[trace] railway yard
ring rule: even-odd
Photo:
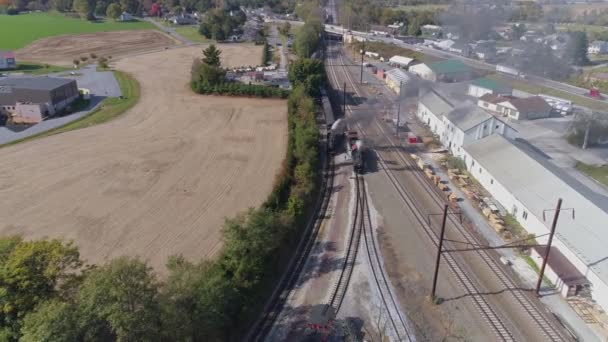
[[[392,127],[383,122],[375,107],[383,105],[369,100],[374,86],[357,84],[358,68],[343,55],[341,44],[329,44],[326,55],[328,77],[334,89],[342,89],[345,81],[347,86],[345,106],[349,128],[357,130],[369,148],[366,153],[364,170],[361,174],[353,172],[353,159],[337,149],[326,171],[327,201],[315,222],[308,257],[303,257],[284,288],[280,300],[273,303],[270,316],[266,316],[266,328],[256,333],[254,340],[278,341],[303,336],[366,336],[374,340],[441,340],[446,339],[518,341],[569,341],[571,337],[534,295],[532,290],[521,285],[516,275],[500,263],[498,255],[492,251],[477,249],[442,255],[435,305],[430,298],[433,271],[441,223],[439,215],[447,202],[444,196],[427,180],[406,151],[399,144]],[[445,250],[461,247],[453,241],[461,241],[469,245],[486,245],[482,237],[452,213],[447,220]],[[343,100],[341,91],[337,91],[340,105]]]

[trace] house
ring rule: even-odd
[[[495,112],[499,112],[498,108],[498,103],[504,102],[509,100],[513,98],[512,96],[507,96],[497,95],[490,93],[488,93],[478,98],[477,105],[482,108],[489,111]]]
[[[466,158],[465,164],[470,173],[522,226],[528,233],[536,235],[537,244],[546,244],[554,212],[546,210],[554,208],[559,198],[563,199],[562,208],[574,208],[575,215],[567,211],[560,215],[552,247],[560,251],[565,257],[587,280],[581,282],[582,287],[588,280],[592,298],[606,310],[608,305],[608,239],[606,202],[591,191],[522,142],[507,139],[500,135],[494,134],[465,146]],[[574,281],[580,278],[576,275]]]
[[[448,60],[437,62],[427,64],[423,63],[411,66],[409,71],[417,75],[423,79],[429,80],[435,82],[457,82],[470,79],[472,74],[472,69],[459,60],[451,59]]]
[[[385,81],[388,87],[397,94],[401,94],[401,96],[417,96],[418,90],[414,87],[406,87],[411,84],[415,76],[397,68],[390,70],[386,72]]]
[[[471,96],[478,98],[486,94],[501,95],[511,95],[513,89],[509,86],[491,79],[487,78],[480,78],[472,81],[469,85],[467,94]]]
[[[419,29],[421,29],[421,33],[423,36],[437,38],[441,36],[442,34],[442,28],[441,26],[433,25],[424,25]]]
[[[481,40],[471,44],[472,48],[472,54],[479,59],[484,60],[490,60],[496,57],[497,53],[496,42],[492,40]]]
[[[136,19],[130,14],[126,12],[123,12],[119,17],[118,21],[125,22],[132,21]]]
[[[414,60],[415,59],[406,57],[400,56],[394,56],[390,58],[388,62],[391,66],[403,68],[407,69],[414,61]]]
[[[14,52],[10,51],[0,51],[0,70],[9,69],[16,69],[16,61]]]
[[[49,77],[20,77],[18,78],[4,78],[0,79],[0,111],[11,116],[16,117],[24,116],[28,120],[38,117],[40,120],[45,117],[51,116],[65,108],[79,97],[79,91],[75,80]]]
[[[189,14],[185,13],[177,15],[173,16],[172,16],[168,18],[168,21],[175,25],[193,25],[198,23],[198,20],[193,16]]]
[[[419,99],[417,115],[420,120],[430,128],[432,132],[438,136],[441,143],[446,148],[455,156],[463,156],[464,151],[463,146],[492,134],[497,133],[505,135],[509,137],[515,137],[517,131],[501,120],[475,105],[475,103],[467,100],[463,102],[436,89],[431,89]]]
[[[588,53],[591,54],[603,54],[608,53],[608,42],[596,40],[591,43],[588,48]]]
[[[436,48],[443,50],[449,50],[455,43],[456,42],[450,39],[444,39],[446,40],[442,40],[434,44]]]
[[[538,96],[534,96],[526,98],[516,98],[503,102],[497,104],[497,111],[511,119],[518,120],[529,120],[533,119],[546,118],[550,116],[552,108],[544,99]]]

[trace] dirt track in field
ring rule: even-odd
[[[123,59],[117,63],[117,68],[131,73],[141,82],[142,100],[125,115],[106,124],[69,132],[0,149],[0,235],[22,234],[27,238],[53,237],[76,240],[86,261],[97,263],[119,255],[138,255],[147,260],[162,274],[167,256],[180,253],[190,259],[213,256],[221,248],[220,229],[224,219],[248,208],[259,206],[270,192],[285,155],[287,136],[286,102],[278,100],[244,99],[202,96],[191,93],[187,86],[191,60],[200,55],[200,47],[175,49]],[[231,45],[222,47],[225,65],[241,65],[261,58],[261,48],[252,46]]]
[[[105,56],[120,57],[129,54],[161,49],[177,45],[179,41],[165,34],[155,30],[132,30],[130,31],[123,31],[103,32],[86,34],[66,35],[44,38],[36,41],[21,49],[16,51],[16,59],[21,60],[61,65],[72,65],[72,61],[82,56],[89,57],[91,53],[95,53],[98,57]]]

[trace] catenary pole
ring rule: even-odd
[[[438,249],[436,259],[435,269],[434,273],[432,290],[431,295],[431,300],[435,301],[436,288],[439,268],[443,242],[445,231],[448,212],[448,207],[447,203],[444,208],[442,223],[439,241]]]
[[[555,213],[553,220],[549,237],[540,271],[539,276],[536,287],[536,294],[540,296],[540,289],[542,282],[546,265],[548,261],[550,251],[552,244],[553,237],[555,233],[556,227],[561,209],[562,201],[559,197]]]

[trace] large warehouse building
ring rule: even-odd
[[[19,122],[30,123],[35,123],[62,110],[79,97],[79,93],[76,80],[58,78],[44,77],[25,77],[23,78],[8,78],[0,79],[0,111],[9,115]]]

